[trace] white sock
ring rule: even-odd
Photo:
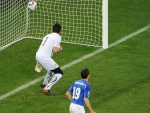
[[[52,76],[52,72],[50,71],[48,71],[44,79],[43,84],[43,85],[47,85],[49,81]]]
[[[49,90],[50,90],[53,85],[57,83],[62,76],[62,74],[55,74],[52,78],[51,80],[44,89]]]

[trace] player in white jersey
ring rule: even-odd
[[[89,85],[88,81],[90,78],[90,73],[88,69],[86,68],[81,71],[81,75],[82,79],[80,80],[75,81],[71,86],[66,93],[67,98],[71,101],[69,112],[70,110],[70,113],[85,113],[84,105],[86,105],[90,112],[91,113],[95,113],[97,112],[93,111],[92,107],[91,107],[89,99],[91,88],[90,83]]]
[[[35,68],[35,69],[40,71],[42,68],[43,66],[47,71],[47,73],[43,82],[41,85],[41,87],[43,91],[43,93],[47,94],[48,95],[53,95],[50,90],[53,85],[57,83],[60,78],[62,77],[63,73],[63,72],[60,68],[59,66],[52,58],[53,53],[57,53],[62,51],[62,46],[60,45],[61,41],[61,35],[60,37],[61,28],[60,24],[57,24],[53,25],[53,33],[49,34],[48,34],[44,37],[40,46],[37,52],[36,53],[36,58],[37,64]],[[53,78],[52,75],[52,74],[54,74]],[[52,80],[51,78],[52,76]]]

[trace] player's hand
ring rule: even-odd
[[[60,51],[62,51],[62,46],[60,44]]]
[[[94,111],[90,111],[90,113],[97,113]]]
[[[36,66],[35,67],[35,71],[37,72],[41,72],[42,70],[42,66],[37,62]]]

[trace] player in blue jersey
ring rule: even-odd
[[[69,112],[70,110],[70,113],[85,113],[84,105],[86,105],[90,112],[91,113],[95,113],[97,112],[93,111],[92,107],[91,107],[89,99],[91,88],[90,83],[89,85],[88,81],[90,78],[90,73],[88,69],[86,68],[81,71],[81,75],[82,79],[80,80],[75,81],[71,86],[66,93],[67,98],[71,101]]]

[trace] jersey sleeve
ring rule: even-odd
[[[56,47],[60,48],[61,38],[62,37],[58,37],[58,39],[57,37],[54,43],[54,47]]]
[[[84,98],[89,98],[91,89],[91,86],[90,85],[86,85],[84,91]]]
[[[73,93],[73,83],[70,88],[69,87],[68,92]]]

